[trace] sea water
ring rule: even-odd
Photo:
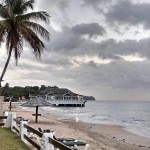
[[[146,137],[150,138],[150,101],[100,101],[96,100],[98,101],[88,101],[85,106],[86,107],[46,107],[40,108],[41,113],[45,113],[47,115],[55,115],[59,116],[60,119],[64,119],[78,121],[82,121],[90,123],[103,124],[119,125],[123,126],[129,131],[140,135]]]

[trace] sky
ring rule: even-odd
[[[12,56],[7,72],[4,77],[3,86],[7,82],[11,86],[32,86],[36,85],[41,86],[41,85],[52,86],[56,85],[62,88],[67,88],[76,93],[95,97],[98,100],[150,100],[150,0],[66,0],[35,0],[35,11],[47,11],[51,16],[49,25],[42,24],[51,34],[51,41],[44,41],[46,48],[40,60],[35,57],[32,49],[25,44],[24,49],[16,67],[14,59]],[[0,70],[2,71],[4,65],[7,57],[7,52],[3,44],[0,51]]]

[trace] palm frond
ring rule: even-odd
[[[20,15],[16,17],[16,20],[21,21],[26,20],[24,21],[34,20],[41,21],[39,20],[43,21],[48,24],[49,23],[49,19],[50,17],[48,13],[43,11],[38,11],[40,12],[32,12],[24,15]]]
[[[6,39],[6,43],[7,55],[9,53],[10,47],[12,42],[10,41],[14,41],[12,39],[12,34],[13,33],[9,32],[8,31]]]
[[[15,42],[18,42],[16,43],[16,47],[13,48],[14,53],[14,57],[16,61],[16,66],[18,62],[18,59],[20,56],[23,49],[23,43],[22,38],[19,38],[19,40]]]
[[[50,33],[43,27],[39,24],[34,22],[27,21],[23,21],[22,24],[26,26],[31,29],[32,29],[37,33],[39,34],[44,38],[48,40],[50,40]]]
[[[6,28],[6,23],[5,25],[6,21],[4,20],[0,20],[0,30],[2,28]]]
[[[33,10],[33,8],[34,0],[30,0],[28,1],[23,3],[21,7],[22,11],[24,12],[28,10],[29,8]]]
[[[4,38],[7,33],[9,28],[10,28],[9,24],[9,20],[0,20],[0,45],[3,41],[4,43]]]
[[[20,31],[22,36],[25,40],[28,44],[29,42],[29,45],[33,48],[35,56],[40,58],[41,56],[41,52],[42,54],[43,50],[45,47],[44,43],[42,42],[36,34],[36,33],[31,30],[30,28],[24,27],[23,27],[21,31]]]
[[[10,48],[11,46],[11,48],[14,52],[14,57],[16,61],[16,65],[17,65],[18,59],[19,58],[23,48],[23,41],[21,40],[23,40],[19,33],[18,33],[16,29],[10,29],[10,30],[7,35],[6,37],[6,41],[7,53],[9,53]]]
[[[17,64],[19,56],[20,57],[23,47],[23,41],[21,40],[23,40],[20,35],[19,33],[14,31],[13,36],[14,34],[13,44],[12,42],[13,45],[14,57],[16,61],[16,66]]]
[[[14,16],[20,14],[22,14],[22,11],[21,6],[23,2],[23,0],[11,0],[11,6],[10,6],[12,10],[12,12]]]
[[[0,31],[0,46],[3,41],[4,43],[5,30],[1,28]]]
[[[29,10],[30,9],[34,10],[33,9],[34,0],[28,0],[30,1],[22,0],[13,0],[14,2],[13,6],[12,7],[13,9],[13,13],[17,15],[23,14]]]
[[[8,11],[7,10],[4,5],[0,4],[0,17],[4,18],[5,19],[9,17]]]
[[[6,29],[10,28],[10,20],[8,19],[4,19],[6,20],[0,20],[0,28],[2,28]]]

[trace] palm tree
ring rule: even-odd
[[[39,24],[38,25],[37,21],[43,21],[48,24],[49,23],[49,19],[50,17],[48,13],[43,11],[33,12],[29,12],[29,9],[33,10],[34,0],[3,0],[3,1],[0,5],[0,18],[1,16],[0,25],[0,46],[4,41],[6,46],[7,50],[8,57],[0,78],[0,86],[1,88],[1,83],[8,66],[12,54],[13,52],[14,56],[17,66],[18,60],[20,56],[23,49],[23,44],[26,42],[30,46],[34,53],[36,57],[40,58],[42,53],[45,46],[44,44],[38,36],[40,36],[44,38],[49,40],[50,38],[50,33],[43,27]]]

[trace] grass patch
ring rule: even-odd
[[[31,150],[27,145],[20,140],[20,136],[19,136],[15,133],[14,133],[9,129],[5,128],[1,128],[0,126],[0,150]]]

